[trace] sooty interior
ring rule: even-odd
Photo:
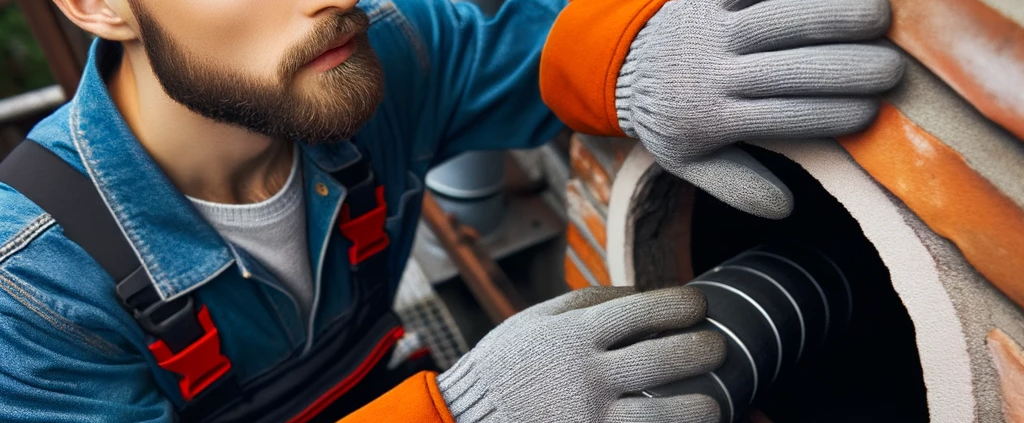
[[[857,223],[838,202],[814,179],[798,165],[780,155],[753,147],[745,147],[791,188],[796,200],[796,209],[789,218],[779,221],[758,218],[736,210],[699,191],[696,196],[691,237],[694,272],[698,275],[750,248],[766,242],[799,242],[814,246],[833,259],[848,277],[853,293],[854,309],[850,326],[844,333],[834,335],[826,347],[816,355],[805,358],[798,369],[783,376],[758,399],[754,405],[775,423],[819,422],[927,422],[928,418],[925,391],[912,322],[891,284],[888,272],[871,243],[865,238]]]

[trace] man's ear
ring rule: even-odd
[[[116,41],[128,41],[140,38],[138,32],[131,9],[126,0],[54,0],[55,4],[66,16],[72,22],[84,30],[104,39]]]

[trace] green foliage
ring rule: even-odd
[[[6,6],[0,7],[0,98],[10,96],[56,83],[49,70],[46,59],[34,38],[16,3],[10,3]]]

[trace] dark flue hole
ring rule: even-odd
[[[782,221],[761,219],[738,211],[703,193],[697,193],[692,231],[693,264],[697,275],[752,247],[768,242],[798,242],[812,245],[829,255],[847,274],[853,289],[854,311],[850,327],[819,354],[804,360],[800,368],[783,377],[754,404],[776,423],[820,422],[927,422],[928,415],[925,391],[912,322],[891,284],[888,271],[856,222],[824,188],[798,165],[780,155],[752,147],[745,148],[775,173],[790,187],[796,197],[796,208],[792,216]]]

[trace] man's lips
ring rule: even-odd
[[[325,51],[304,66],[311,69],[317,73],[321,73],[334,68],[338,66],[352,56],[356,48],[356,34],[349,34],[329,45]]]

